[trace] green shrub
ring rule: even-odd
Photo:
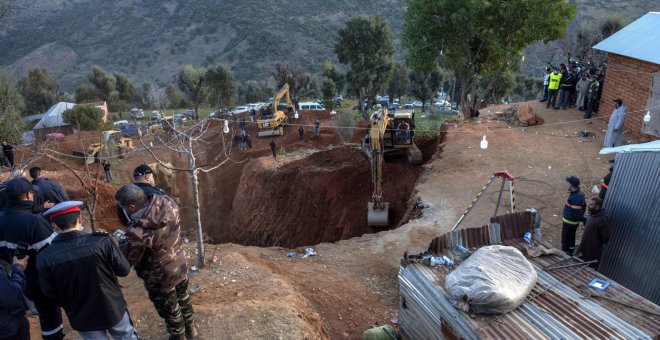
[[[337,132],[340,137],[345,143],[351,141],[355,128],[356,124],[354,115],[350,114],[343,113],[339,113],[335,120],[335,124],[338,128],[337,127]]]
[[[71,125],[79,130],[97,130],[103,125],[103,112],[101,109],[85,105],[76,105],[74,108],[64,111],[62,115],[64,122]]]

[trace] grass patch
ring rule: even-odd
[[[443,123],[450,119],[456,115],[450,114],[434,114],[427,112],[416,112],[415,116],[416,130],[416,135],[418,136],[435,138],[439,136],[440,132],[440,128]]]

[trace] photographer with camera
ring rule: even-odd
[[[0,325],[0,340],[10,339],[21,340],[30,340],[29,323],[25,315],[26,309],[23,297],[23,293],[26,281],[25,272],[29,258],[26,254],[27,248],[23,247],[24,250],[16,252],[16,256],[13,257],[13,263],[10,273],[6,272],[4,266],[0,266],[0,293]]]
[[[107,332],[115,339],[129,340],[138,338],[127,310],[127,306],[117,278],[127,276],[130,271],[129,262],[122,253],[115,239],[105,232],[84,233],[80,208],[84,202],[76,201],[67,201],[56,205],[44,213],[51,223],[57,233],[50,246],[39,254],[37,265],[41,289],[46,296],[60,302],[67,315],[73,329],[77,331],[83,339],[96,339],[107,338]]]

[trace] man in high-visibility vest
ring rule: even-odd
[[[575,244],[576,231],[580,223],[585,221],[584,215],[586,207],[585,197],[584,193],[580,190],[580,179],[574,176],[566,177],[566,181],[570,184],[569,195],[568,199],[565,202],[562,221],[563,221],[562,234],[562,250],[572,257]]]
[[[555,106],[558,93],[562,75],[556,67],[550,75],[549,80],[548,90],[549,94],[548,99],[546,103],[546,108],[548,108],[552,105],[553,109]]]

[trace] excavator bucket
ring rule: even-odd
[[[89,156],[88,154],[85,158],[85,164],[90,165],[96,162],[96,158],[93,156]]]
[[[81,159],[84,159],[85,164],[89,165],[95,163],[96,160],[94,156],[87,155],[86,153],[81,152],[77,151],[73,151],[73,155]]]
[[[389,202],[383,202],[383,208],[374,208],[374,202],[368,202],[368,226],[389,226]]]
[[[279,128],[275,129],[268,130],[264,130],[258,131],[257,135],[258,137],[271,136],[283,135],[283,127],[280,126]]]

